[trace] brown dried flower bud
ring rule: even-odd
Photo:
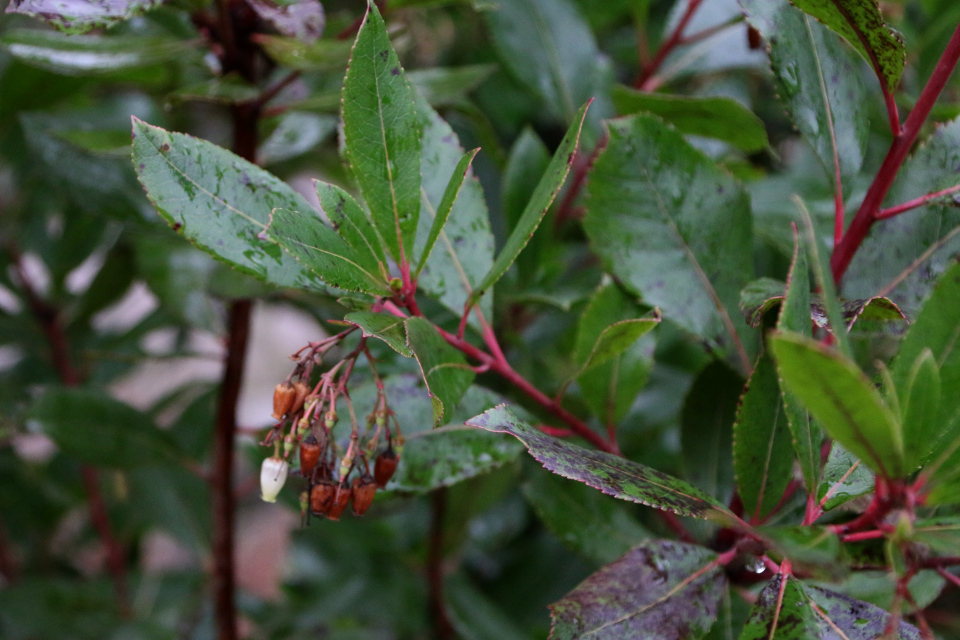
[[[310,506],[313,514],[319,516],[325,516],[329,512],[334,500],[337,489],[337,484],[325,481],[315,484],[312,488],[310,496]]]
[[[334,499],[327,513],[327,517],[332,520],[337,521],[350,502],[352,497],[352,488],[348,485],[342,485],[334,488]]]
[[[353,501],[352,508],[354,515],[361,516],[368,510],[374,499],[377,487],[375,481],[368,476],[354,478],[353,484]]]
[[[309,386],[306,382],[300,380],[293,384],[296,393],[290,412],[295,413],[299,411],[303,408],[306,397],[308,396],[311,390]]]
[[[374,476],[377,487],[383,489],[392,477],[399,462],[399,458],[394,451],[392,447],[388,447],[388,449],[380,454],[375,461]]]
[[[299,456],[301,472],[304,477],[310,478],[319,459],[321,451],[321,446],[313,435],[309,435],[300,443]]]
[[[273,401],[273,419],[281,420],[291,411],[296,395],[296,391],[293,385],[288,382],[284,382],[275,386]]]

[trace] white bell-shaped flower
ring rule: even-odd
[[[261,469],[260,479],[261,489],[261,496],[264,501],[272,503],[277,501],[276,499],[286,480],[288,472],[288,464],[284,459],[275,456],[264,460]]]

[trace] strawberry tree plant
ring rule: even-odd
[[[0,28],[0,172],[4,270],[0,275],[0,334],[4,447],[0,452],[4,512],[0,514],[0,627],[5,637],[329,637],[870,639],[956,637],[960,530],[960,241],[958,231],[960,9],[948,0],[659,0],[329,3],[269,0],[60,2],[11,0]],[[264,301],[301,309],[326,325],[296,352],[272,392],[272,414],[241,428],[237,414],[253,310]],[[255,505],[259,498],[301,512],[280,600],[237,592],[236,509]],[[218,385],[182,384],[137,408],[115,396],[134,364],[193,355],[190,335],[223,335],[222,378]],[[149,571],[147,537],[158,530],[189,548],[187,570],[174,576]],[[111,326],[110,311],[137,286],[152,293],[152,308],[131,325]],[[76,560],[83,543],[103,553],[100,562]],[[54,444],[55,453],[30,453],[30,443]]]

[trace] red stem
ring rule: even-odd
[[[960,185],[959,185],[936,192],[927,194],[918,198],[909,201],[900,205],[880,210],[875,216],[875,220],[881,220],[889,218],[925,205],[930,201],[960,191]]]
[[[643,90],[649,89],[649,83],[659,69],[663,62],[672,50],[681,43],[684,30],[703,0],[690,0],[687,8],[676,27],[667,40],[662,43],[651,62],[644,66],[638,78],[634,83],[634,87]]]
[[[843,239],[836,247],[831,258],[831,266],[835,282],[839,284],[853,257],[867,235],[894,180],[935,103],[960,59],[960,25],[958,25],[928,82],[924,88],[916,104],[899,133],[894,139],[884,161]]]

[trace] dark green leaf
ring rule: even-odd
[[[869,493],[874,489],[875,481],[874,474],[855,456],[834,441],[827,461],[824,467],[822,480],[817,491],[817,498],[825,510],[830,510],[853,499]]]
[[[478,64],[458,67],[439,67],[412,71],[407,74],[407,78],[420,95],[424,97],[432,107],[455,106],[465,99],[466,95],[480,85],[497,69],[496,65],[488,64]]]
[[[496,10],[484,12],[495,47],[501,59],[514,77],[537,95],[547,109],[567,123],[577,123],[577,107],[599,93],[596,89],[600,74],[599,53],[595,40],[587,24],[569,0],[507,0],[497,3]]]
[[[778,562],[784,558],[790,560],[795,570],[807,574],[837,581],[850,571],[849,570],[839,538],[828,526],[777,526],[758,528],[757,532],[771,547],[768,553]]]
[[[175,103],[193,101],[227,105],[250,102],[258,98],[261,92],[257,86],[245,80],[238,73],[232,73],[224,76],[213,78],[204,82],[180,88],[169,96],[170,100]]]
[[[768,277],[762,277],[747,284],[740,293],[740,307],[751,327],[759,327],[765,314],[772,309],[780,306],[783,300],[785,289],[784,282]]]
[[[18,13],[42,19],[67,34],[81,34],[96,28],[106,28],[159,6],[162,0],[98,0],[94,2],[87,0],[12,0],[6,9],[6,13]]]
[[[617,85],[613,91],[613,100],[619,114],[624,115],[646,112],[660,117],[684,134],[695,135],[717,139],[730,143],[746,152],[761,151],[769,145],[764,122],[752,112],[731,98],[719,97],[695,97],[644,92]]]
[[[681,456],[686,477],[694,486],[724,502],[728,501],[734,490],[734,472],[732,452],[733,429],[739,399],[744,387],[744,380],[721,361],[712,361],[698,374],[685,398],[680,419]]]
[[[522,130],[511,148],[503,174],[501,187],[503,212],[507,228],[512,231],[517,226],[538,182],[544,174],[551,159],[549,151],[535,131],[529,126]],[[540,267],[539,255],[541,249],[538,234],[535,234],[530,243],[516,260],[519,283],[532,282]]]
[[[0,39],[0,44],[16,58],[28,64],[60,74],[71,75],[105,74],[184,58],[185,42],[166,38],[123,36],[116,37],[96,36],[69,36],[53,32],[23,29],[7,31]]]
[[[545,468],[561,476],[584,483],[609,495],[682,515],[713,520],[731,524],[739,520],[717,500],[682,481],[656,470],[611,454],[584,448],[546,435],[517,418],[509,409],[502,405],[470,420],[468,424],[491,431],[509,433],[522,441],[533,457],[543,464]]]
[[[852,261],[843,282],[843,294],[849,298],[869,298],[877,295],[888,296],[911,318],[915,317],[940,276],[951,266],[960,248],[960,209],[949,203],[935,201],[914,211],[876,222]],[[937,128],[903,165],[887,199],[890,205],[900,204],[930,193],[956,186],[960,181],[956,173],[960,158],[960,119]],[[916,350],[910,359],[911,363],[920,350]]]
[[[420,208],[420,141],[412,89],[405,78],[396,53],[391,44],[382,17],[374,4],[370,4],[365,18],[357,36],[344,82],[342,115],[344,145],[365,200],[370,209],[373,221],[392,257],[399,263],[404,259],[411,262]]]
[[[609,563],[624,555],[629,550],[650,537],[649,532],[628,514],[624,504],[581,483],[569,481],[551,473],[542,472],[534,474],[532,479],[522,487],[524,495],[542,521],[566,546],[600,563]]]
[[[785,0],[739,0],[750,25],[758,30],[767,43],[778,95],[801,134],[812,145],[832,182],[835,175],[835,154],[838,159],[844,183],[859,172],[866,148],[869,123],[863,109],[868,100],[858,57],[846,47],[840,38]]]
[[[807,13],[815,17],[834,31],[844,37],[874,68],[878,76],[890,92],[896,89],[903,71],[906,55],[902,36],[884,22],[877,0],[793,0],[794,4]]]
[[[660,322],[659,318],[650,318],[648,319],[638,319],[622,320],[614,323],[603,329],[597,337],[590,350],[583,354],[578,353],[577,358],[580,364],[580,370],[579,375],[618,357],[631,347],[644,335],[657,326]]]
[[[779,574],[768,582],[757,598],[739,640],[807,640],[820,637],[817,625],[817,617],[801,584],[791,575]]]
[[[490,269],[477,289],[470,298],[470,303],[475,303],[507,270],[527,244],[539,225],[546,211],[563,185],[577,150],[584,121],[590,102],[586,102],[574,118],[571,125],[526,206],[522,215]]]
[[[343,70],[348,63],[353,45],[347,40],[320,40],[312,43],[308,43],[292,38],[258,34],[256,40],[273,60],[290,69],[308,71],[320,71]]]
[[[790,435],[775,367],[771,358],[766,354],[759,361],[742,396],[733,430],[733,460],[739,494],[744,504],[745,513],[750,514],[755,521],[763,520],[779,503],[791,478],[794,457],[790,442]]]
[[[817,614],[821,637],[831,638],[837,636],[839,631],[849,640],[873,640],[878,637],[882,636],[890,620],[890,614],[874,605],[811,585],[806,585],[805,590],[812,603]],[[920,640],[921,636],[916,628],[901,620],[898,625],[897,640]]]
[[[935,553],[947,555],[955,555],[960,545],[960,517],[954,516],[948,516],[915,521],[913,528],[912,541],[929,546]]]
[[[451,210],[449,219],[440,234],[438,247],[431,254],[418,278],[418,288],[435,297],[446,307],[459,316],[463,311],[467,299],[490,269],[493,262],[494,240],[482,186],[477,178],[469,171]],[[447,187],[453,177],[456,164],[463,156],[464,152],[454,131],[420,95],[415,96],[419,128],[423,131],[421,156],[422,192],[421,207],[415,249],[415,254],[422,255],[426,242]],[[479,306],[486,319],[492,318],[492,296],[481,300]]]
[[[808,493],[812,493],[818,487],[821,464],[821,451],[822,435],[819,425],[811,419],[806,407],[788,390],[780,383],[783,400],[784,411],[791,431],[793,445],[799,461]],[[811,335],[810,308],[810,283],[807,256],[795,230],[794,237],[794,252],[788,279],[785,299],[781,307],[776,327],[781,331],[788,331],[806,336]]]
[[[498,604],[491,601],[485,593],[470,583],[465,576],[459,574],[444,580],[444,595],[446,600],[447,612],[451,617],[451,621],[462,640],[530,640],[530,636],[519,629],[517,625]]]
[[[719,606],[726,587],[726,579],[714,553],[704,548],[672,541],[651,541],[636,548],[619,560],[600,569],[562,599],[550,606],[553,625],[550,640],[571,640],[590,637],[599,640],[621,640],[625,638],[655,638],[659,640],[684,640],[697,638],[705,634],[716,620]]]
[[[434,215],[431,227],[423,251],[417,260],[418,266],[414,279],[417,279],[426,264],[433,249],[445,226],[469,170],[471,164],[479,149],[475,149],[463,155],[457,164],[449,181]]]
[[[798,398],[829,434],[879,473],[888,478],[901,478],[909,470],[904,467],[902,434],[899,422],[884,402],[878,391],[853,362],[807,337],[796,334],[781,333],[770,337],[770,343],[783,384]]]
[[[585,372],[581,369],[577,379],[584,398],[595,414],[608,424],[617,424],[622,420],[639,392],[645,385],[653,366],[654,336],[649,334],[631,343],[610,362],[598,365]],[[611,321],[618,322],[630,321],[641,313],[641,308],[614,283],[599,286],[593,294],[580,317],[574,351],[574,358],[579,365],[585,362]]]
[[[364,337],[375,337],[383,341],[402,356],[409,357],[414,355],[406,343],[406,333],[403,319],[388,314],[360,311],[345,315],[344,320],[361,327]]]
[[[141,183],[158,211],[176,231],[201,248],[240,270],[277,285],[323,292],[328,290],[321,280],[274,244],[257,238],[266,226],[273,208],[283,208],[307,213],[314,211],[306,200],[277,178],[234,154],[211,143],[187,135],[165,131],[133,118],[133,162]]]
[[[937,422],[941,399],[941,380],[938,366],[932,352],[927,347],[919,355],[911,368],[905,392],[901,401],[905,464],[907,469],[915,469],[934,447],[945,426],[949,426],[950,418],[945,423]]]
[[[322,220],[317,212],[310,208],[299,212],[283,208],[277,208],[271,213],[267,227],[260,235],[276,243],[287,253],[318,277],[334,287],[350,291],[360,291],[375,295],[390,295],[389,286],[369,253],[364,254],[350,246],[344,238]]]
[[[54,440],[61,449],[91,465],[120,468],[129,468],[170,463],[178,460],[180,453],[170,436],[157,428],[148,417],[127,405],[94,391],[75,389],[52,389],[38,398],[30,411],[30,417],[38,423],[46,434]]]
[[[752,242],[749,200],[742,187],[656,117],[640,115],[609,122],[609,142],[591,170],[583,225],[594,249],[603,260],[605,267],[646,302],[660,308],[667,317],[706,340],[710,346],[723,353],[738,353],[744,370],[750,369],[748,353],[753,349],[753,336],[738,311],[739,293],[752,276],[753,268],[749,253],[742,250]]]
[[[447,343],[440,334],[437,328],[424,318],[413,317],[406,320],[407,345],[412,351],[418,362],[432,400],[434,413],[434,424],[438,425],[445,414],[449,416],[473,381],[475,375],[473,370],[466,362],[462,354]]]
[[[523,449],[515,440],[498,435],[487,433],[470,427],[451,425],[427,431],[418,432],[407,437],[400,464],[386,489],[403,493],[425,493],[444,486],[449,486],[470,478],[492,471],[517,458]]]

